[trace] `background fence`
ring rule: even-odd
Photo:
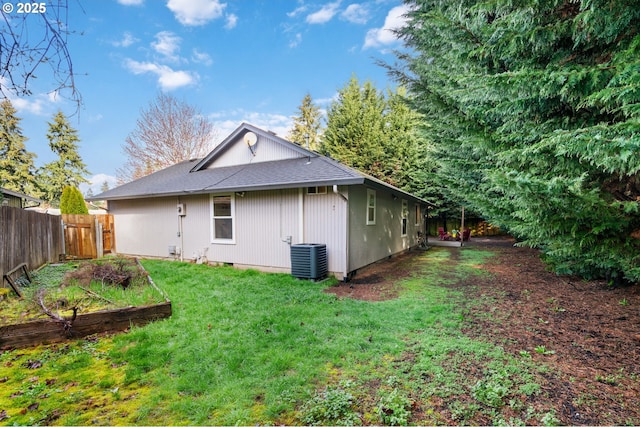
[[[58,262],[65,251],[64,246],[62,221],[60,217],[6,206],[0,206],[0,279],[10,270],[22,263],[27,263],[28,269],[33,270],[49,262]],[[0,287],[5,287],[6,283],[3,279]]]
[[[62,214],[62,218],[64,225],[65,247],[67,258],[85,259],[90,258],[100,258],[106,253],[112,252],[114,240],[114,222],[113,215],[92,215],[70,214]]]
[[[472,232],[472,236],[487,236],[502,235],[505,233],[500,228],[485,221],[479,218],[469,218],[465,220],[465,228],[469,228]],[[455,218],[453,217],[444,219],[440,217],[435,217],[433,218],[429,218],[427,224],[427,231],[429,236],[438,236],[438,228],[441,227],[445,229],[445,231],[449,232],[455,229],[460,231],[461,222],[460,218]]]

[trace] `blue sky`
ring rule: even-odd
[[[80,153],[90,172],[96,194],[105,179],[114,187],[116,170],[125,162],[121,144],[134,128],[142,110],[161,92],[168,93],[195,106],[213,122],[219,140],[224,138],[243,121],[268,129],[284,137],[305,94],[309,93],[323,110],[354,74],[362,82],[369,79],[380,89],[396,86],[383,68],[375,64],[376,60],[395,61],[391,49],[402,47],[389,30],[402,24],[403,7],[400,0],[353,0],[317,1],[297,0],[69,0],[68,25],[73,34],[68,39],[78,89],[84,102],[79,110],[62,95],[50,91],[55,87],[43,72],[31,87],[33,95],[26,98],[11,98],[22,120],[23,133],[28,137],[27,150],[37,153],[36,165],[40,166],[54,159],[45,136],[52,117],[59,110],[70,116],[71,125],[77,129],[81,140]]]

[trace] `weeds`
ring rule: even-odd
[[[302,420],[305,425],[326,425],[349,426],[358,425],[362,423],[360,417],[355,411],[355,403],[353,394],[349,391],[350,385],[344,383],[340,386],[329,386],[305,403],[302,409],[303,416]]]
[[[535,347],[535,352],[542,355],[551,355],[555,354],[555,351],[551,350],[548,350],[545,345],[542,345]]]
[[[389,392],[382,395],[377,406],[376,411],[380,417],[380,420],[383,425],[400,426],[404,426],[408,424],[411,413],[410,409],[412,404],[411,400],[401,394],[397,388],[395,388]]]
[[[112,338],[48,347],[48,351],[10,352],[0,354],[0,378],[9,378],[0,391],[0,409],[5,410],[10,424],[190,424],[194,425],[271,424],[345,425],[362,424],[436,424],[499,420],[503,408],[513,424],[530,421],[523,412],[528,398],[540,389],[529,373],[534,370],[532,358],[511,357],[501,348],[464,336],[462,304],[465,296],[450,285],[484,272],[477,268],[489,255],[485,252],[466,248],[451,270],[448,250],[433,249],[416,258],[415,274],[399,284],[399,298],[375,303],[341,298],[322,291],[328,285],[297,280],[289,276],[173,262],[143,261],[155,282],[172,296],[173,317]],[[38,408],[28,410],[31,400],[26,399],[18,405],[9,395],[35,374],[22,364],[29,360],[42,362],[37,375],[46,390],[31,392],[43,397]],[[473,371],[476,366],[486,366],[485,371]],[[447,402],[444,409],[437,407],[437,402]],[[57,379],[48,385],[46,379]]]

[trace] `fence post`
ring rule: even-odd
[[[98,221],[98,217],[94,215],[95,226],[96,234],[95,232],[96,250],[96,254],[97,258],[101,258],[104,256],[103,237],[103,228],[102,224]]]

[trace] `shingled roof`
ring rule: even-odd
[[[238,135],[241,129],[249,129],[254,132],[266,132],[250,125],[243,124],[205,158],[185,161],[89,198],[89,200],[114,200],[215,193],[295,188],[316,186],[349,185],[363,184],[386,189],[424,203],[425,201],[327,157],[305,149],[280,138],[278,142],[288,144],[306,156],[302,157],[221,167],[206,168],[215,156],[224,150],[233,138]]]

